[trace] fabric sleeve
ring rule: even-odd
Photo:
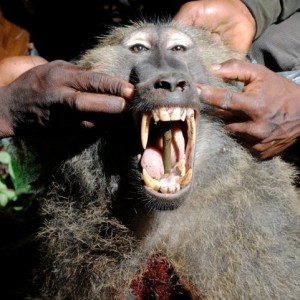
[[[257,26],[256,32],[255,39],[259,37],[270,25],[284,20],[298,10],[300,10],[300,1],[294,0],[262,0],[260,1],[256,0],[243,0],[243,2],[248,8],[250,10],[256,21],[256,28]]]

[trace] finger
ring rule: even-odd
[[[243,121],[245,122],[233,123],[232,123],[225,125],[225,129],[239,136],[250,139],[251,141],[255,140],[259,140],[260,141],[264,139],[269,136],[269,131],[259,124],[257,124],[251,121]]]
[[[252,106],[253,106],[252,102],[249,98],[251,97],[239,92],[235,92],[231,90],[218,88],[211,86],[203,84],[198,84],[197,86],[200,91],[200,98],[204,103],[209,104],[221,109],[230,111],[235,112],[242,112],[247,113],[252,111]]]
[[[215,109],[214,112],[215,116],[216,116],[221,119],[225,121],[227,121],[231,120],[236,117],[235,116],[232,112],[224,110],[225,109]]]
[[[80,124],[81,127],[85,129],[90,129],[95,128],[95,124],[93,122],[87,121],[82,121]]]
[[[70,95],[66,97],[68,105],[77,111],[81,112],[90,113],[119,113],[123,112],[126,108],[126,102],[123,98],[111,95],[100,94],[84,93],[77,92]]]
[[[247,84],[256,80],[263,74],[266,72],[266,67],[256,64],[255,64],[241,60],[233,59],[224,62],[220,64],[214,65],[211,66],[211,70],[213,74],[224,79],[231,80],[235,80],[243,82]]]
[[[82,71],[78,77],[77,75],[77,85],[74,86],[74,88],[83,91],[92,91],[98,93],[105,93],[130,99],[133,98],[135,90],[133,85],[128,82],[110,75],[103,73],[99,73],[88,71]]]
[[[293,144],[294,142],[295,141],[291,141],[288,143],[278,143],[275,141],[268,143],[259,143],[253,146],[252,149],[256,154],[256,156],[257,156],[262,159],[266,159],[272,157],[281,153],[287,148]]]

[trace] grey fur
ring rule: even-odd
[[[106,118],[97,140],[78,154],[63,162],[54,177],[48,189],[48,194],[42,202],[42,211],[46,221],[39,236],[43,246],[45,277],[41,299],[122,299],[121,295],[134,295],[130,291],[130,282],[145,266],[146,259],[153,254],[162,253],[174,267],[176,273],[193,291],[193,300],[202,295],[208,299],[273,299],[300,299],[300,213],[299,195],[293,184],[296,175],[294,168],[277,157],[260,163],[223,130],[221,123],[213,118],[205,107],[200,107],[204,111],[197,120],[197,144],[192,189],[189,195],[176,210],[159,210],[143,200],[143,193],[138,172],[129,173],[131,167],[136,165],[135,148],[130,147],[136,138],[128,124],[130,116],[112,116]],[[208,65],[240,55],[229,50],[200,29],[181,27],[175,24],[147,24],[139,23],[128,27],[115,29],[94,48],[84,55],[78,63],[128,79],[132,62],[125,58],[125,50],[121,45],[123,40],[136,30],[179,30],[190,36],[196,45],[197,53],[189,57],[189,66],[201,62],[201,71],[192,68],[193,79],[225,87],[223,82],[209,75]]]

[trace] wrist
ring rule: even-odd
[[[253,13],[253,12],[249,6],[248,7],[247,2],[243,1],[240,1],[241,9],[243,14],[246,18],[248,20],[249,26],[249,31],[253,32],[252,33],[252,38],[253,40],[256,36],[257,32],[257,24],[255,16]]]
[[[0,87],[0,139],[2,138],[9,137],[14,135],[13,124],[13,119],[11,116],[9,94],[10,94],[7,87]]]
[[[247,7],[249,11],[252,15],[255,21],[256,27],[256,31],[254,39],[257,39],[270,25],[275,23],[277,20],[280,14],[282,8],[281,7],[281,1],[267,0],[261,1],[245,0],[241,0],[242,3]]]

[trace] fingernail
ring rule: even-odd
[[[220,70],[222,66],[221,64],[212,64],[210,67],[211,70],[214,71]]]
[[[196,87],[198,95],[200,96],[202,91],[200,87]]]
[[[135,94],[135,90],[134,88],[126,87],[126,89],[125,87],[123,91],[124,93],[124,97],[129,98],[133,98]]]

